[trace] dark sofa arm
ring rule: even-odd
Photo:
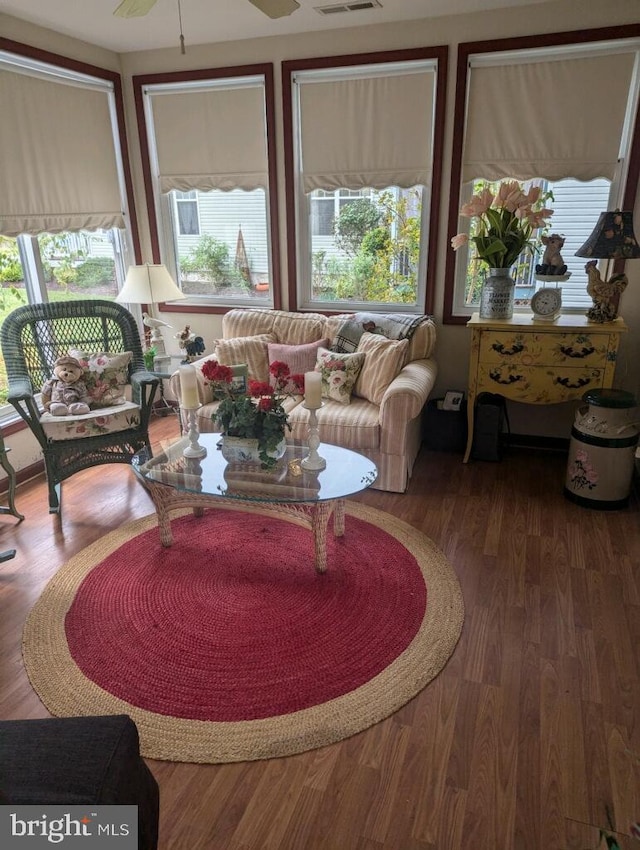
[[[156,850],[158,837],[159,791],[156,780],[140,755],[137,727],[127,715],[57,718],[0,721],[0,791],[4,805],[136,805],[138,809],[138,850]]]

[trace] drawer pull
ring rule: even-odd
[[[512,356],[516,354],[520,353],[525,349],[525,345],[523,343],[515,342],[510,348],[506,348],[503,344],[498,342],[494,342],[491,346],[493,350],[505,356]]]
[[[555,382],[567,388],[579,388],[585,386],[591,382],[591,378],[586,377],[580,378],[576,381],[572,382],[568,377],[566,378],[558,377]]]
[[[560,346],[561,353],[568,357],[576,359],[581,359],[587,357],[595,352],[597,350],[592,346],[584,346],[579,349],[575,349],[571,346]]]
[[[489,374],[490,379],[499,384],[509,385],[515,383],[524,379],[523,375],[510,374],[506,379],[501,377],[501,374],[499,370],[492,370]]]

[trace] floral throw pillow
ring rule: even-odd
[[[350,354],[333,352],[321,347],[319,348],[315,371],[320,372],[322,377],[322,397],[330,399],[345,404],[349,404],[352,392],[365,360],[365,354],[356,352]]]
[[[82,364],[84,371],[83,377],[90,399],[90,407],[95,408],[114,406],[126,402],[125,387],[128,382],[128,367],[132,357],[132,352],[126,352],[118,354],[111,354],[103,352],[95,353],[88,353],[70,348],[68,353]]]

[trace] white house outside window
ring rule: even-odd
[[[369,197],[371,193],[367,190],[356,190],[342,189],[334,191],[316,190],[310,194],[310,208],[311,230],[312,236],[319,236],[334,237],[334,224],[339,218],[340,213],[346,205],[360,198]]]
[[[194,190],[187,192],[174,191],[173,194],[175,202],[175,214],[177,221],[178,234],[181,236],[196,236],[200,234],[197,192]]]

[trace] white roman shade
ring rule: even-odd
[[[150,87],[151,102],[160,192],[166,193],[172,190],[187,191],[196,189],[200,191],[268,188],[268,170],[264,86],[261,81],[252,85],[227,86],[202,90],[182,90],[165,93],[156,92]]]
[[[497,65],[475,64],[471,59],[462,177],[463,183],[481,177],[491,181],[511,177],[523,180],[539,177],[555,180],[570,178],[586,181],[598,178],[612,179],[617,165],[635,57],[634,52],[601,54],[585,57],[508,62]]]
[[[108,90],[60,82],[0,68],[0,233],[11,236],[27,233],[74,231],[85,229],[124,227],[124,222]]]
[[[317,189],[332,191],[339,188],[359,189],[366,187],[381,189],[391,186],[407,188],[417,185],[429,185],[431,179],[435,89],[436,75],[432,67],[411,72],[344,79],[306,80],[303,74],[296,77],[299,88],[299,116],[302,184],[305,194]]]

